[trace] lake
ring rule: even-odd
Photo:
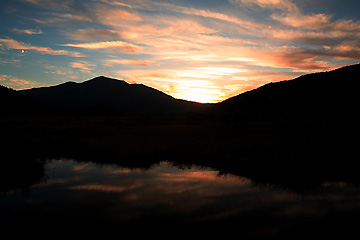
[[[129,229],[159,226],[163,228],[170,226],[180,229],[194,227],[201,229],[236,230],[241,236],[255,238],[278,238],[296,233],[304,236],[315,231],[332,233],[334,229],[340,230],[333,233],[348,232],[356,229],[360,213],[360,188],[345,182],[325,182],[315,189],[300,191],[265,183],[257,183],[248,178],[229,174],[224,175],[214,169],[193,165],[177,165],[171,162],[164,161],[147,169],[122,167],[115,164],[100,164],[89,162],[79,162],[71,159],[49,160],[44,165],[45,173],[43,178],[26,189],[8,191],[0,195],[0,204],[1,218],[11,225],[23,226],[35,222],[38,227],[50,222],[64,227],[76,224],[83,224],[89,226],[117,226],[117,229]]]

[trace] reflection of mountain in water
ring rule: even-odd
[[[21,197],[12,192],[0,198],[0,212],[7,221],[2,225],[5,230],[7,226],[16,226],[22,229],[31,228],[59,231],[59,226],[66,227],[61,232],[75,234],[88,235],[129,231],[141,232],[143,236],[148,236],[149,232],[166,229],[167,235],[170,230],[180,234],[208,234],[212,236],[216,233],[236,235],[244,239],[303,239],[309,236],[329,237],[336,233],[344,235],[343,231],[354,234],[357,222],[349,218],[359,214],[357,200],[360,194],[358,189],[342,183],[326,183],[321,191],[301,195],[275,188],[270,185],[254,185],[251,179],[233,176],[223,176],[213,169],[194,165],[174,164],[167,162],[160,162],[145,170],[137,168],[130,169],[111,164],[100,164],[62,159],[63,160],[45,162],[46,181],[42,184],[32,188],[28,195]]]
[[[324,187],[328,182],[339,183],[357,187],[360,186],[360,177],[357,170],[353,170],[334,172],[314,172],[310,170],[300,169],[293,170],[284,168],[284,169],[272,167],[263,168],[258,166],[247,165],[242,163],[238,165],[225,163],[221,164],[219,161],[206,163],[197,162],[196,159],[189,159],[182,161],[178,158],[175,162],[166,162],[170,166],[181,169],[192,169],[196,168],[200,170],[211,169],[218,172],[219,176],[230,176],[244,178],[248,179],[252,184],[272,189],[278,189],[301,194],[313,193],[311,194],[321,193]],[[5,161],[1,164],[0,194],[19,190],[25,193],[35,184],[44,181],[48,178],[45,174],[44,166],[48,164],[47,160],[40,161],[28,159],[29,160]],[[162,163],[159,159],[129,162],[116,159],[107,159],[106,163],[97,156],[93,158],[89,156],[82,156],[86,159],[78,163],[86,166],[90,162],[95,166],[111,166],[114,168],[127,168],[130,172],[138,170],[146,172]]]
[[[25,194],[31,186],[43,180],[45,171],[44,168],[44,162],[35,160],[33,159],[29,160],[19,159],[1,159],[0,166],[0,193],[3,193],[20,190]]]

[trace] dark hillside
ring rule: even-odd
[[[206,105],[202,104],[176,99],[162,92],[150,87],[140,84],[129,84],[124,81],[109,78],[101,76],[81,83],[69,82],[55,86],[38,88],[21,91],[24,95],[33,98],[41,102],[45,102],[53,107],[65,110],[88,113],[95,112],[104,112],[120,114],[176,114],[196,112],[202,109]]]
[[[51,110],[44,105],[30,98],[23,95],[17,91],[0,85],[0,101],[1,103],[0,116],[12,116],[35,115],[40,115],[46,112],[51,112]]]
[[[216,105],[217,112],[224,114],[245,118],[256,119],[287,118],[317,118],[321,117],[338,118],[345,118],[354,116],[357,111],[359,101],[358,84],[360,80],[360,64],[348,66],[333,71],[310,74],[302,76],[292,80],[266,84],[254,90],[249,91],[226,100]]]

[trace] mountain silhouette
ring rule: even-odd
[[[220,103],[216,104],[214,111],[218,113],[247,119],[255,119],[288,118],[298,118],[302,119],[307,118],[346,118],[356,116],[359,100],[359,92],[358,83],[360,75],[360,64],[356,64],[340,68],[332,71],[309,74],[301,76],[295,79],[266,84],[256,89],[248,91],[228,99]]]
[[[176,99],[160,91],[142,84],[130,84],[124,81],[101,76],[81,83],[69,82],[54,86],[29,89],[20,91],[24,95],[45,103],[50,106],[58,109],[80,113],[111,114],[178,114],[195,112],[201,110],[205,105],[199,103]]]
[[[33,115],[37,115],[51,112],[51,109],[37,101],[29,97],[25,96],[17,91],[7,87],[0,85],[0,101],[2,104],[0,111],[0,116],[10,116]]]
[[[81,83],[67,82],[56,86],[36,88],[18,91],[12,90],[1,86],[0,97],[4,98],[3,102],[8,102],[7,106],[3,107],[3,112],[15,111],[25,113],[36,113],[41,105],[48,105],[48,109],[56,109],[61,114],[71,112],[82,114],[126,115],[131,114],[172,114],[195,113],[208,109],[212,116],[229,116],[248,120],[259,119],[265,120],[283,118],[301,119],[320,118],[351,118],[357,114],[356,110],[358,106],[358,81],[360,74],[360,64],[355,64],[330,71],[304,75],[294,79],[269,83],[257,88],[235,96],[216,104],[203,104],[177,99],[160,91],[142,84],[130,84],[124,81],[101,76]]]

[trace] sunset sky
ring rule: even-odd
[[[272,81],[288,80],[307,73],[330,70],[341,66],[360,62],[360,0],[171,0],[39,0],[1,0],[0,11],[0,84],[17,89],[56,85],[68,81],[82,82],[100,75],[124,80],[130,83],[140,83],[157,89],[178,98],[202,102],[217,102]]]

